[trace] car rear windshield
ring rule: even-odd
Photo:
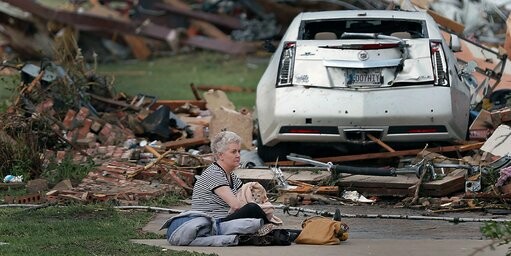
[[[319,20],[303,21],[301,25],[300,33],[298,37],[301,40],[335,39],[340,38],[342,34],[346,32],[351,33],[375,33],[392,36],[392,35],[403,38],[427,38],[427,34],[425,22],[421,20],[407,20],[385,19],[358,19],[342,20],[339,19],[335,20]]]

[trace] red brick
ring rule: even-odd
[[[78,129],[74,129],[74,130],[69,131],[66,133],[66,137],[69,141],[74,142],[76,141],[78,134]]]
[[[76,115],[76,111],[69,109],[63,121],[63,124],[66,129],[70,130],[74,128],[74,120]]]
[[[114,152],[116,147],[112,145],[108,146],[107,147],[107,151],[106,156],[110,157],[113,156]]]
[[[89,109],[84,107],[81,107],[79,111],[75,118],[77,121],[82,122],[88,117],[89,113]]]
[[[95,148],[97,138],[95,134],[94,133],[88,132],[84,138],[76,140],[76,143],[87,147],[88,148]]]
[[[82,124],[82,126],[83,127],[79,128],[78,135],[78,139],[82,139],[86,137],[89,132],[93,122],[91,119],[85,119]]]
[[[98,149],[98,154],[100,154],[105,155],[107,152],[107,147],[105,146],[99,146]]]
[[[111,124],[107,123],[108,124],[105,124],[99,133],[99,139],[102,143],[106,142],[111,135],[112,131],[113,128]]]
[[[107,145],[115,145],[117,140],[118,140],[118,134],[115,132],[111,132],[109,137],[108,137],[104,143]]]

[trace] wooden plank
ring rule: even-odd
[[[303,182],[311,184],[317,184],[318,182],[330,179],[331,175],[330,171],[287,171],[283,170],[282,172],[286,180],[290,180]],[[275,180],[275,175],[271,169],[251,169],[246,168],[242,169],[236,169],[234,172],[239,178],[245,181],[251,181],[266,182],[270,181]]]
[[[170,107],[171,111],[172,110],[182,106],[186,104],[190,104],[198,107],[202,110],[206,110],[206,102],[202,100],[158,100],[152,107],[151,105],[151,109],[155,110],[158,106],[163,105]]]
[[[413,149],[411,150],[404,150],[392,152],[385,152],[371,153],[355,155],[351,155],[330,157],[314,158],[314,160],[326,163],[329,162],[336,163],[352,161],[374,159],[379,159],[395,157],[403,156],[416,155],[423,151],[425,149]],[[460,145],[441,147],[429,148],[428,151],[437,153],[446,152],[458,151],[460,152],[478,149],[485,143],[483,142],[476,143],[464,145]],[[306,163],[297,162],[291,161],[280,161],[279,165],[283,166],[294,165],[298,166],[302,165],[306,165]]]
[[[225,42],[227,41],[231,41],[229,36],[215,26],[210,23],[203,21],[192,19],[191,21],[191,25],[198,28],[204,34],[208,36]],[[191,10],[191,8],[188,4],[183,1],[179,0],[165,0],[165,3],[175,7],[180,8],[183,10]]]
[[[374,142],[381,146],[383,148],[390,152],[395,152],[395,150],[388,145],[384,143],[384,142],[372,135],[368,133],[367,136],[370,139]]]
[[[123,38],[129,46],[132,51],[132,52],[135,57],[136,58],[140,60],[147,60],[151,55],[152,54],[143,37],[125,34],[124,36],[123,34]]]
[[[464,25],[441,15],[431,10],[427,10],[427,13],[432,16],[435,21],[441,26],[453,31],[457,34],[463,34],[464,29]]]
[[[418,179],[415,175],[399,175],[395,177],[391,176],[380,176],[358,175],[353,175],[344,177],[342,177],[338,183],[339,186],[344,187],[374,187],[379,188],[388,187],[404,189],[407,189],[417,183]]]
[[[17,182],[19,183],[0,183],[0,190],[5,190],[19,188],[24,188],[26,184],[25,183],[21,183]]]
[[[408,195],[408,189],[390,188],[350,188],[350,190],[355,190],[360,193],[366,197],[373,196],[380,196],[399,197],[407,197]],[[341,190],[343,189],[341,186]]]
[[[353,176],[342,177],[338,184],[341,189],[355,190],[367,196],[413,196],[418,179],[415,175],[400,175],[395,177],[381,176],[351,175]],[[464,190],[465,182],[465,176],[461,173],[450,176],[449,175],[439,180],[424,182],[421,188],[421,196],[433,196],[437,197],[449,195],[455,192]]]
[[[180,147],[185,148],[198,145],[208,144],[209,140],[206,138],[190,138],[186,139],[179,140],[173,141],[171,141],[163,143],[164,147],[165,145],[166,150],[173,149],[182,148]]]

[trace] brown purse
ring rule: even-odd
[[[342,241],[348,240],[348,232],[349,228],[347,224],[341,221],[336,221],[329,218],[324,217],[320,216],[316,216],[307,219],[302,222],[302,230],[301,232],[294,242],[298,244],[330,245],[338,245]]]

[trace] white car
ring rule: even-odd
[[[264,161],[271,161],[295,151],[297,145],[334,144],[355,144],[362,145],[371,143],[375,138],[387,143],[400,143],[462,140],[466,138],[469,120],[470,96],[470,87],[465,83],[453,52],[461,50],[459,38],[453,34],[448,45],[445,41],[435,21],[425,12],[415,12],[380,10],[349,10],[300,13],[291,23],[271,59],[258,84],[256,100],[256,114],[258,129],[258,153]]]

